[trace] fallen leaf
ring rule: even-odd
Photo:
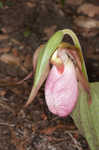
[[[75,5],[80,5],[84,0],[66,0],[66,3],[72,5],[77,6]]]
[[[14,88],[14,87],[10,90],[14,92],[12,93],[16,93],[14,94],[21,96],[19,95],[23,95],[24,91],[23,90],[25,89],[18,87],[20,88]]]
[[[0,91],[0,96],[6,96],[4,95],[8,92],[7,91],[3,89],[1,90]]]
[[[30,54],[26,54],[28,55],[25,57],[24,63],[24,67],[28,69],[28,68],[32,68],[32,56]]]
[[[0,48],[0,53],[10,52],[8,51],[10,51],[10,47],[6,47],[8,48]]]
[[[34,8],[36,5],[36,3],[30,2],[26,2],[26,5],[31,8]]]
[[[41,135],[42,133],[45,134],[50,135],[58,128],[56,127],[49,127],[40,131]]]
[[[95,6],[95,5],[88,3],[86,3],[82,5],[78,8],[77,12],[80,13],[82,13],[89,16],[90,17],[95,17],[93,16],[99,15],[99,6]]]
[[[5,63],[10,64],[19,65],[20,63],[20,62],[19,58],[14,56],[15,55],[10,54],[6,54],[6,53],[2,55],[1,54],[0,60],[4,62]]]
[[[4,40],[8,39],[8,35],[6,34],[0,34],[0,40]]]
[[[77,29],[77,33],[79,30],[79,33],[85,37],[91,37],[97,35],[99,32],[99,21],[85,16],[80,16],[76,18],[74,18],[74,23],[76,24],[75,29],[76,31]]]
[[[17,57],[19,56],[18,50],[15,48],[13,48],[12,51],[13,55]]]
[[[15,39],[11,39],[11,43],[12,42],[17,45],[24,47],[24,45],[19,41]]]
[[[0,62],[1,61],[9,65],[17,66],[20,67],[23,72],[28,73],[28,70],[21,64],[21,60],[20,57],[17,57],[12,54],[8,53],[10,54],[5,54],[7,53],[3,54],[2,54],[0,58]]]
[[[49,127],[40,131],[40,133],[47,134],[47,135],[51,135],[54,131],[58,129],[71,130],[76,130],[76,127],[73,125],[69,124],[65,125],[63,124],[59,124],[54,127]]]
[[[45,113],[44,112],[41,116],[41,117],[43,120],[47,120],[47,117]]]
[[[26,138],[22,137],[24,138],[18,138],[14,130],[15,129],[10,128],[11,134],[11,140],[12,144],[14,144],[16,148],[16,150],[25,150],[25,147],[24,147],[26,140]]]
[[[54,25],[50,27],[46,27],[44,30],[45,35],[46,33],[47,38],[50,38],[53,34],[55,31],[57,27],[58,26]]]
[[[80,17],[74,18],[74,23],[78,26],[84,28],[90,29],[95,28],[99,28],[99,21],[85,16],[78,16]]]

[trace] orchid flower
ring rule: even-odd
[[[51,61],[53,65],[49,73],[45,86],[45,97],[47,105],[49,109],[52,113],[57,115],[61,117],[67,116],[67,115],[71,113],[77,101],[78,95],[78,85],[76,73],[74,64],[73,63],[66,53],[64,49],[63,50],[55,51],[55,52],[52,57]]]
[[[86,138],[91,150],[98,150],[99,148],[99,89],[99,83],[89,83],[85,64],[83,56],[81,47],[78,39],[76,35],[72,30],[68,29],[64,29],[57,32],[50,38],[46,44],[38,48],[35,52],[33,58],[33,65],[34,77],[33,86],[29,97],[24,107],[27,107],[33,101],[39,90],[41,86],[44,82],[46,79],[45,86],[45,98],[48,108],[52,113],[61,117],[65,117],[70,114],[79,130],[82,135]],[[62,42],[63,38],[65,34],[69,35],[72,38],[74,45],[72,45],[68,43]]]
[[[47,80],[45,86],[45,97],[48,107],[51,112],[60,116],[66,116],[71,113],[77,101],[79,90],[78,86],[82,86],[88,94],[90,100],[90,92],[89,83],[88,83],[86,70],[80,45],[78,40],[76,36],[71,30],[67,29],[68,30],[64,30],[56,32],[52,37],[47,43],[47,44],[42,46],[38,48],[34,54],[33,59],[33,66],[35,75],[34,76],[34,84],[32,89],[28,100],[24,107],[26,107],[32,102],[41,86],[44,82],[47,77]],[[71,36],[75,45],[75,46],[65,42],[61,42],[64,35],[65,34],[67,34]],[[50,69],[50,63],[53,64],[51,70]]]

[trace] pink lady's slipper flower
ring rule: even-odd
[[[53,55],[51,61],[53,65],[51,71],[49,73],[45,86],[45,97],[47,105],[49,109],[52,113],[62,117],[64,117],[71,113],[73,109],[74,108],[77,101],[78,95],[78,86],[76,74],[75,68],[73,63],[69,57],[67,55],[65,51],[65,50],[57,50]]]

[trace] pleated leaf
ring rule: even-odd
[[[92,99],[92,103],[89,107],[88,102],[88,98],[87,93],[82,89],[84,88],[80,88],[80,91],[78,101],[76,107],[72,113],[72,117],[81,134],[85,137],[89,145],[91,150],[99,150],[99,89],[98,91],[99,87],[99,83],[90,83],[91,93]]]

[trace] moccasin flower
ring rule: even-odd
[[[76,102],[77,102],[78,94],[78,84],[76,74],[75,67],[73,63],[69,57],[66,54],[63,49],[63,51],[60,51],[60,55],[61,54],[58,58],[58,51],[55,52],[52,57],[52,61],[51,59],[53,65],[50,71],[47,79],[45,85],[45,97],[47,105],[49,109],[52,113],[57,115],[61,117],[64,117],[70,114],[75,106]]]

